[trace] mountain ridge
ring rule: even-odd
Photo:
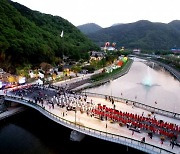
[[[87,36],[97,44],[100,46],[104,46],[104,43],[108,41],[109,42],[116,42],[116,46],[118,47],[122,47],[123,46],[127,48],[139,48],[149,50],[168,50],[174,47],[175,45],[180,47],[180,22],[179,20],[175,20],[167,24],[159,22],[153,22],[146,20],[142,20],[135,22],[131,23],[118,25],[109,27],[108,28],[104,28],[94,33],[87,34]]]
[[[94,23],[89,23],[85,24],[77,26],[78,29],[85,34],[93,33],[101,29],[102,29],[102,27]]]

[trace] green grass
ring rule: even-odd
[[[91,77],[91,81],[94,82],[100,81],[103,80],[108,80],[115,77],[121,73],[124,73],[126,70],[127,72],[127,70],[131,64],[132,60],[130,58],[123,66],[114,70],[110,73],[106,73],[106,72],[94,75]]]

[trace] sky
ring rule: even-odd
[[[170,23],[173,20],[180,20],[180,0],[11,0],[17,2],[33,10],[40,11],[40,12],[59,16],[67,20],[76,26],[88,23],[95,23],[99,25],[104,28],[112,25],[118,23],[130,23],[135,22],[139,20],[148,20],[154,22]]]

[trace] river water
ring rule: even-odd
[[[170,73],[166,71],[161,67],[154,63],[144,60],[136,58],[134,58],[134,61],[128,73],[125,75],[117,79],[105,84],[98,87],[92,88],[85,91],[96,93],[110,95],[124,98],[140,102],[141,103],[162,109],[173,112],[180,113],[180,82],[173,77]]]
[[[129,147],[127,152],[127,147],[122,145],[113,143],[98,139],[93,137],[87,136],[80,142],[74,142],[69,140],[71,130],[52,121],[40,114],[39,112],[32,109],[28,109],[28,110],[24,112],[19,114],[0,122],[0,154],[88,154],[95,154],[99,153],[105,154],[109,154],[116,151],[120,151],[123,153],[136,153],[143,154],[143,152],[130,148]]]

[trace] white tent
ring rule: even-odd
[[[36,75],[32,72],[29,73],[30,77],[30,78],[34,78],[35,76]]]
[[[38,74],[38,75],[40,78],[44,78],[44,73],[43,75],[40,71]]]
[[[25,77],[21,77],[19,80],[19,84],[22,84],[26,82],[26,78]]]
[[[42,85],[43,83],[43,81],[39,79],[36,81],[36,84],[38,84]]]

